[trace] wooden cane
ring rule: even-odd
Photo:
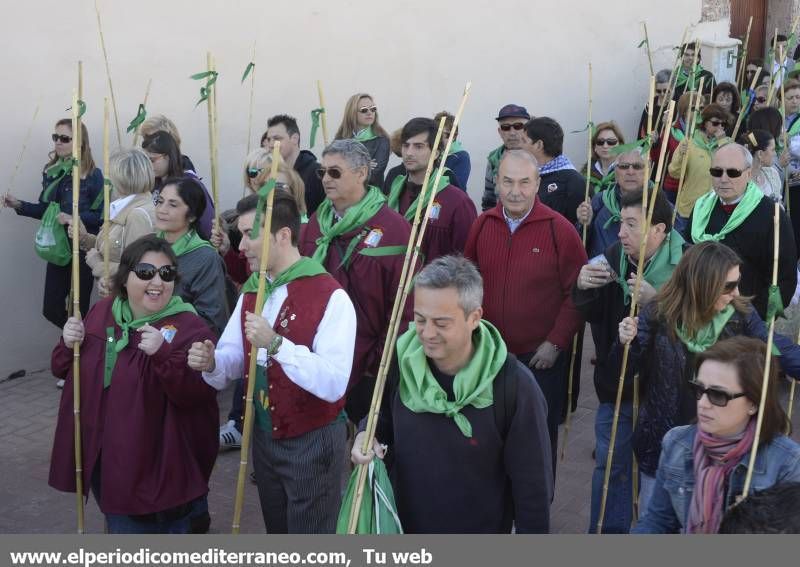
[[[253,65],[250,71],[250,91],[249,104],[248,123],[247,146],[247,155],[249,155],[251,150],[253,117],[255,82],[255,75],[256,69],[254,65],[256,58],[256,41],[254,41],[253,45],[251,61]]]
[[[632,517],[634,523],[638,521],[639,513],[638,499],[640,487],[639,484],[639,472],[638,461],[635,454],[632,454]],[[638,420],[639,408],[640,385],[638,371],[633,377],[632,423],[632,435],[636,429],[636,425]]]
[[[146,108],[147,106],[150,91],[151,87],[152,79],[148,79],[148,81],[142,105]],[[138,142],[138,137],[139,139],[141,125],[135,129],[133,141],[133,146],[136,147]]]
[[[587,151],[587,171],[584,198],[584,202],[589,202],[589,197],[591,184],[592,162],[592,140],[594,132],[592,121],[592,65],[590,61],[588,65],[588,136]],[[582,236],[582,240],[585,248],[587,237],[588,223],[583,225]]]
[[[329,142],[327,123],[326,115],[327,113],[325,105],[321,81],[317,79],[317,85],[320,108],[322,109],[320,116],[324,145],[327,146]]]
[[[742,495],[742,499],[747,498],[750,489],[755,462],[758,450],[769,385],[769,376],[771,364],[775,325],[775,314],[767,322],[769,326],[761,394],[754,436]],[[777,285],[780,228],[779,224],[780,212],[780,205],[776,202],[774,206],[773,226],[774,236],[772,282],[772,287]]]
[[[5,195],[8,195],[12,192],[16,176],[23,160],[33,127],[39,112],[40,105],[38,102],[28,128],[16,163],[6,190]],[[3,206],[5,206],[5,199],[3,202]]]
[[[218,191],[217,133],[216,112],[216,83],[209,87],[208,95],[206,101],[207,105],[208,121],[210,164],[212,195],[212,199],[215,210],[214,214],[213,225],[216,230],[221,230],[220,219],[220,207]],[[207,52],[207,71],[211,72],[215,71],[214,62],[211,52]]]
[[[104,199],[104,221],[102,230],[104,239],[103,242],[103,271],[104,283],[107,283],[110,277],[110,269],[109,264],[110,258],[110,207],[111,185],[109,177],[110,158],[109,145],[109,103],[108,98],[104,98],[103,146],[103,161],[104,183],[103,187]]]
[[[758,67],[758,68],[752,80],[751,79],[750,87],[748,91],[748,96],[747,103],[745,107],[749,106],[753,98],[753,94],[758,77],[761,73],[762,67]],[[735,140],[740,128],[743,121],[744,111],[739,113],[733,130],[732,139]]]
[[[390,321],[374,389],[363,443],[361,449],[363,455],[367,454],[373,443],[387,374],[394,352],[394,346],[398,332],[402,309],[406,302],[412,280],[411,275],[419,257],[419,253],[432,207],[436,196],[436,191],[445,169],[444,157],[448,155],[471,88],[471,83],[467,83],[444,149],[441,154],[442,158],[431,188],[424,214],[420,219],[424,200],[419,198],[410,236]],[[368,468],[366,465],[359,465],[355,493],[348,523],[348,534],[355,534],[364,492],[364,485]],[[435,158],[435,150],[439,145],[446,118],[441,118],[432,152],[423,181],[423,196],[429,181]]]
[[[694,105],[689,104],[692,109],[690,116],[689,122],[686,127],[685,146],[685,152],[681,164],[681,170],[677,189],[676,193],[675,204],[672,215],[672,222],[674,224],[678,209],[678,201],[683,185],[687,168],[691,146],[696,127],[696,119],[699,112],[702,99],[702,89],[704,85],[704,77],[701,77],[699,85],[700,87],[696,94]]]
[[[72,180],[72,217],[73,221],[71,277],[72,281],[73,317],[81,320],[80,301],[80,259],[79,254],[80,248],[78,224],[80,217],[79,204],[81,173],[81,155],[82,133],[79,101],[82,95],[82,63],[78,61],[78,90],[73,92],[72,109],[73,157]],[[83,473],[80,415],[80,342],[76,341],[73,345],[73,404],[74,426],[74,451],[75,463],[78,534],[84,534]]]
[[[741,59],[739,63],[739,67],[737,75],[737,92],[740,92],[744,76],[748,52],[748,47],[753,19],[752,15],[750,16],[742,49]]]
[[[783,182],[787,215],[790,211],[789,178],[788,171],[786,171],[783,177],[784,177]],[[785,121],[786,116],[785,97],[785,80],[782,80],[780,86],[781,110],[781,115]],[[788,130],[783,126],[781,129],[782,133],[782,142],[783,148],[788,148]],[[782,60],[784,56],[782,47],[780,51]]]
[[[663,100],[667,101],[672,100],[677,86],[677,77],[680,69],[682,56],[680,48],[679,47],[670,78],[668,92],[668,96]],[[659,111],[658,117],[655,124],[654,131],[660,131],[660,127],[666,109],[666,105],[662,105]],[[685,43],[690,29],[688,25],[684,30],[680,44],[681,48]]]
[[[782,70],[782,66],[779,62],[779,67],[777,72],[773,72],[773,70],[769,69],[771,76],[768,91],[767,102],[767,106],[771,106],[771,105],[775,90],[775,86],[778,74],[780,74]],[[777,54],[777,42],[778,28],[775,28],[772,51],[773,63],[773,67],[775,62],[775,58]]]
[[[253,396],[256,382],[258,348],[254,348],[250,345],[248,371],[244,378],[247,383],[245,398],[245,408],[240,455],[240,464],[238,474],[232,528],[232,534],[239,534],[242,511],[253,422]],[[262,239],[262,243],[258,283],[254,314],[261,315],[265,301],[267,270],[270,252],[271,230],[273,203],[275,191],[271,190],[267,198],[263,229],[259,228]],[[270,172],[270,179],[276,179],[280,159],[280,141],[276,141],[273,148]]]
[[[644,38],[644,43],[647,51],[648,63],[649,63],[650,75],[654,76],[655,74],[652,57],[652,53],[650,48],[649,39],[646,21],[641,22],[643,28]]]
[[[121,132],[118,115],[116,102],[111,75],[109,61],[105,44],[100,12],[97,0],[95,0],[95,8],[98,26],[99,35],[104,59],[109,89],[113,107],[116,129],[117,134],[118,146],[122,146],[121,139]]]

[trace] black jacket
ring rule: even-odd
[[[379,188],[383,187],[384,177],[384,173],[388,164],[390,153],[390,143],[388,138],[379,135],[378,137],[362,142],[369,152],[373,162],[374,166],[370,177],[369,184]]]
[[[699,85],[699,80],[703,78],[703,94],[711,95],[716,84],[714,75],[710,72],[704,69],[703,68],[697,80]],[[674,89],[673,98],[677,103],[686,90],[686,85],[680,86],[676,84]]]
[[[321,181],[317,175],[317,170],[321,167],[314,154],[307,150],[301,150],[294,164],[294,168],[303,180],[305,188],[305,200],[307,211],[309,217],[313,214],[321,203],[325,198],[325,193]]]
[[[573,169],[564,169],[541,175],[538,196],[543,203],[563,216],[573,224],[577,223],[576,209],[584,200],[586,179],[577,171]]]

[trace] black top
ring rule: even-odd
[[[305,189],[305,200],[307,211],[309,217],[315,212],[326,196],[323,188],[322,183],[317,174],[320,165],[313,153],[307,150],[301,150],[294,164],[294,168],[303,180]]]
[[[586,179],[577,171],[573,169],[564,169],[541,175],[538,193],[538,197],[543,203],[563,216],[573,224],[577,223],[576,209],[584,200]]]

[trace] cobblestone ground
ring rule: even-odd
[[[47,485],[50,454],[56,415],[61,391],[56,389],[54,379],[45,371],[38,371],[18,379],[0,383],[0,446],[3,450],[0,465],[0,533],[74,533],[76,528],[75,495],[58,492]],[[592,462],[594,416],[597,404],[591,379],[592,366],[590,362],[594,348],[587,328],[583,357],[580,398],[577,411],[573,415],[565,461],[559,463],[556,491],[551,513],[551,531],[555,533],[584,533],[588,526],[589,502]],[[215,533],[229,532],[233,513],[233,503],[240,453],[233,451],[220,454],[211,479],[210,506],[212,517],[211,531]],[[263,533],[264,529],[255,485],[247,480],[241,529],[242,533]],[[86,532],[99,533],[103,531],[103,518],[91,497],[86,506]],[[221,420],[225,419],[232,395],[231,388],[220,395]],[[784,330],[796,333],[798,315],[793,311]],[[800,419],[794,418],[795,431],[800,427]]]

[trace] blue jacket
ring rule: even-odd
[[[603,227],[612,216],[611,212],[607,209],[602,199],[603,193],[599,192],[592,197],[591,204],[593,215],[592,221],[587,232],[587,255],[591,258],[604,253],[607,248],[619,240],[620,220],[609,223],[607,228]],[[610,190],[614,191],[618,202],[622,196],[619,187],[615,184]]]
[[[453,183],[465,191],[467,191],[467,185],[471,170],[471,162],[469,154],[463,150],[452,154],[448,156],[445,162],[445,166],[453,172],[459,183]]]
[[[648,507],[631,533],[681,533],[685,531],[695,483],[692,448],[697,431],[697,425],[675,427],[664,437],[662,454],[659,463],[654,491]],[[800,445],[782,434],[766,445],[762,445],[757,454],[752,477],[751,490],[763,490],[779,483],[800,481]],[[750,456],[748,451],[731,472],[724,507],[725,511],[735,503],[738,496],[742,494]]]
[[[81,179],[79,193],[79,215],[88,232],[94,234],[98,233],[103,221],[103,174],[99,168],[95,168],[85,179]],[[19,215],[37,219],[41,219],[47,209],[50,202],[59,202],[61,212],[72,215],[72,176],[70,172],[62,178],[49,196],[48,200],[44,201],[44,192],[51,181],[43,172],[42,177],[42,192],[37,203],[21,201],[21,207],[15,211]]]

